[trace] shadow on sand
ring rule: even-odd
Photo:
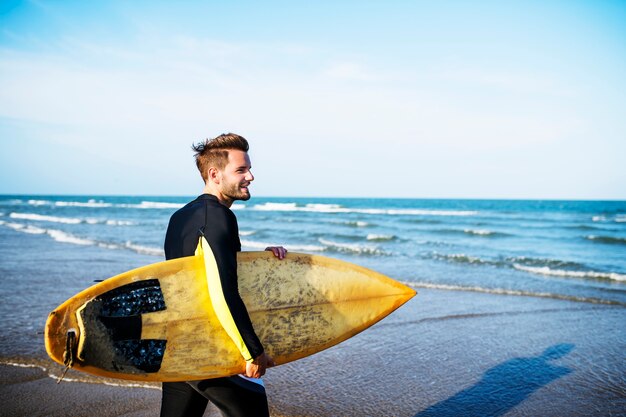
[[[413,417],[479,416],[483,417],[503,415],[530,396],[535,391],[555,380],[560,378],[572,372],[569,368],[553,365],[549,362],[561,358],[573,350],[574,344],[559,344],[548,348],[540,356],[532,357],[515,358],[507,361],[485,372],[483,378],[473,386],[457,393],[453,396],[434,405],[418,413]]]

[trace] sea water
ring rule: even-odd
[[[243,250],[262,250],[269,245],[282,245],[291,251],[335,257],[373,269],[413,286],[567,299],[626,306],[626,201],[541,201],[293,198],[254,198],[246,202],[236,202],[232,208],[239,221]],[[122,268],[163,260],[163,240],[169,217],[192,197],[0,196],[0,236],[3,240],[0,261],[5,277],[0,283],[0,294],[6,298],[0,306],[1,317],[9,318],[15,305],[6,299],[28,293],[29,304],[47,304],[51,289],[64,287],[74,289],[121,272]],[[45,254],[19,250],[19,240],[34,238],[44,248]],[[52,265],[64,265],[72,270],[65,277],[45,278]],[[47,255],[54,250],[54,258],[44,263],[40,258]],[[27,277],[8,279],[18,273],[29,270]],[[100,266],[96,260],[105,257],[111,259]],[[75,263],[78,259],[86,265],[82,271]],[[22,326],[21,320],[4,324]]]
[[[379,271],[401,281],[419,286],[570,299],[599,303],[626,305],[626,201],[539,201],[293,198],[254,198],[246,202],[236,202],[232,208],[238,219],[243,250],[262,250],[269,245],[281,245],[292,251],[335,257]],[[76,256],[78,247],[92,246],[102,252],[111,251],[118,259],[132,260],[135,255],[148,255],[136,259],[156,262],[163,259],[163,240],[169,216],[192,198],[182,197],[136,197],[0,196],[0,236],[13,242],[25,236],[35,236],[49,247],[57,246],[57,262],[71,262]],[[12,262],[32,262],[31,253],[13,254]],[[0,283],[3,291],[17,291],[30,283],[26,281],[14,283],[15,288],[6,288],[6,282]],[[46,286],[63,286],[63,282],[44,282],[40,293],[46,294]],[[0,252],[0,261],[5,264],[7,252]],[[49,268],[43,264],[29,268]],[[112,267],[110,273],[123,272]]]
[[[269,245],[283,245],[290,251],[323,255],[343,259],[378,271],[403,282],[418,286],[569,299],[626,306],[626,201],[534,201],[405,199],[265,198],[256,197],[246,202],[237,202],[231,207],[238,219],[243,250],[262,250]],[[134,264],[163,261],[163,242],[169,216],[194,197],[60,196],[6,196],[0,196],[0,236],[3,240],[0,265],[5,270],[9,262],[31,271],[32,276],[43,276],[51,267],[29,252],[12,252],[11,248],[19,247],[19,240],[34,237],[49,251],[54,250],[56,264],[70,264],[82,255],[81,249],[91,247],[95,253],[112,258],[110,270],[100,271],[97,275],[119,273],[116,262]],[[34,293],[31,280],[27,278],[12,282],[0,281],[0,294],[31,292],[35,305],[53,288],[66,285],[62,280],[42,280]],[[70,274],[84,277],[86,284],[93,276],[93,268]],[[0,308],[7,308],[6,301]]]
[[[562,343],[580,339],[570,360],[592,361],[577,373],[585,379],[568,385],[567,392],[586,386],[593,392],[607,393],[595,405],[623,397],[624,366],[620,366],[624,343],[623,310],[626,305],[626,201],[557,201],[325,198],[253,198],[246,202],[236,202],[232,208],[238,219],[243,250],[261,250],[270,245],[283,245],[290,251],[334,257],[368,267],[417,288],[434,288],[438,292],[417,297],[432,301],[439,311],[424,310],[404,309],[394,314],[378,332],[367,332],[350,345],[351,351],[371,354],[372,345],[389,351],[387,358],[404,342],[395,333],[410,323],[419,327],[422,349],[432,349],[426,361],[411,360],[427,367],[422,372],[434,372],[431,358],[466,341],[473,328],[449,318],[491,317],[488,325],[480,327],[480,334],[495,333],[485,341],[502,343],[496,351],[492,344],[481,348],[501,353],[515,351],[528,342],[526,353],[540,349],[533,344],[548,322],[555,333],[544,337]],[[3,320],[0,335],[0,363],[47,367],[43,345],[43,328],[48,313],[69,297],[100,280],[143,265],[163,260],[163,240],[170,215],[194,197],[62,196],[5,196],[0,196],[0,314]],[[480,365],[469,355],[458,364],[447,368],[435,393],[444,396],[445,378],[463,379],[462,370]],[[523,318],[527,308],[547,314],[511,327],[508,317]],[[480,304],[468,307],[459,292],[480,294]],[[568,325],[568,314],[587,317],[584,326]],[[376,344],[371,338],[388,333],[393,343]],[[403,361],[385,368],[399,375],[403,373]],[[588,375],[602,374],[601,384],[589,383]],[[332,354],[301,365],[305,367],[333,358]],[[442,347],[425,343],[450,339]],[[557,307],[561,299],[576,307]],[[578,329],[586,329],[590,335],[575,335]],[[507,335],[515,340],[515,347],[506,343]],[[409,317],[411,311],[419,311],[420,317]],[[415,356],[425,352],[411,348]],[[413,336],[406,343],[416,342]],[[291,398],[285,404],[295,404]]]

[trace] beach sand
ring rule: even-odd
[[[265,376],[272,416],[396,416],[400,417],[447,416],[626,416],[626,309],[622,307],[550,299],[427,289],[418,289],[419,295],[383,321],[346,342],[308,358],[272,369]],[[43,368],[6,365],[10,358],[4,358],[0,370],[1,416],[156,416],[159,410],[160,390],[152,388],[137,388],[71,381],[78,373],[71,371],[60,385],[49,374],[58,375],[59,367],[42,360]],[[210,406],[204,416],[218,416],[216,409]]]

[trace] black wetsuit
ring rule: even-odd
[[[203,194],[173,214],[169,223],[164,244],[166,260],[194,255],[200,235],[204,234],[216,258],[225,299],[238,329],[251,355],[254,359],[263,352],[263,347],[254,330],[247,311],[238,291],[237,278],[237,252],[241,250],[236,217],[230,209],[220,203],[214,195]],[[202,416],[209,399],[228,417],[260,416],[269,416],[266,394],[263,386],[237,376],[232,377],[211,379],[199,381],[163,383],[163,391],[161,417],[188,416]]]

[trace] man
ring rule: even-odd
[[[216,258],[224,297],[244,345],[242,355],[246,361],[246,375],[196,381],[163,383],[161,417],[186,416],[202,416],[209,400],[215,404],[225,416],[234,417],[269,416],[267,399],[264,386],[259,378],[265,373],[267,367],[274,365],[272,358],[266,353],[254,330],[245,306],[238,292],[236,254],[241,250],[237,220],[230,208],[235,200],[248,200],[250,196],[249,186],[254,179],[248,154],[249,143],[241,136],[229,132],[193,146],[197,166],[205,183],[203,194],[173,214],[168,227],[164,244],[166,260],[193,255],[200,236],[204,236]],[[278,259],[283,259],[287,251],[281,247],[268,247]]]

